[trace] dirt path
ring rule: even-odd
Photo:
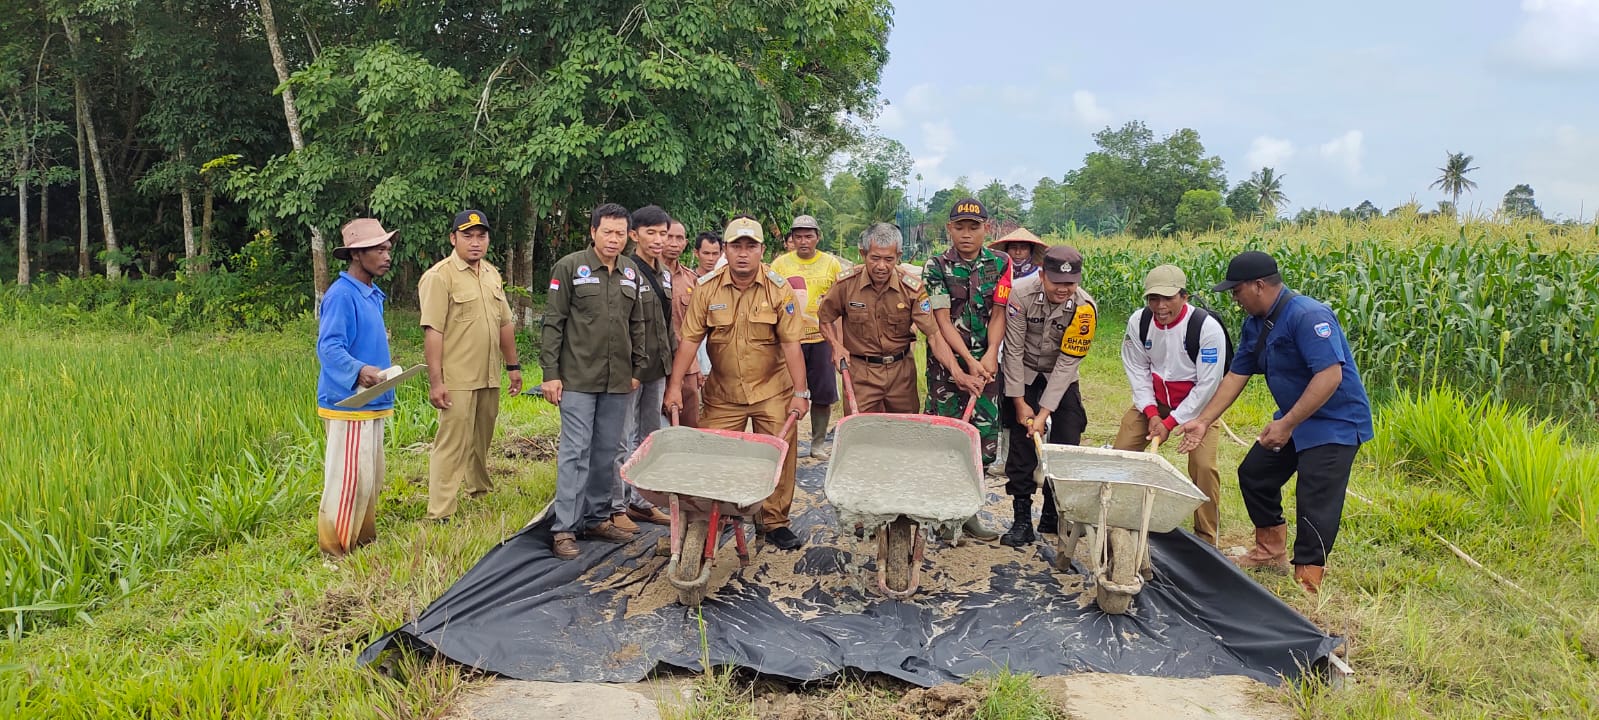
[[[1064,709],[1070,718],[1084,720],[1113,717],[1122,720],[1199,720],[1215,718],[1246,720],[1285,720],[1294,714],[1272,699],[1269,687],[1242,677],[1224,676],[1202,679],[1175,679],[1104,674],[1082,674],[1073,676],[1040,678],[1033,683]],[[605,684],[496,681],[466,695],[448,717],[452,720],[508,720],[534,717],[555,720],[660,720],[662,707],[679,707],[692,692],[691,682],[683,677],[647,683]],[[766,698],[755,708],[763,720],[796,717],[823,719],[834,715],[812,696],[795,695],[787,703]],[[812,711],[797,714],[792,711],[808,706]]]

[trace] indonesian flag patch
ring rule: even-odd
[[[549,291],[558,291],[560,288],[560,281],[556,278],[552,278],[549,287]]]

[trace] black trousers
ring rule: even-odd
[[[1292,440],[1279,451],[1274,453],[1256,442],[1238,468],[1239,486],[1251,521],[1259,529],[1285,524],[1282,506],[1282,488],[1297,471],[1298,477],[1296,489],[1297,529],[1293,547],[1293,564],[1323,566],[1339,532],[1343,507],[1351,470],[1358,446],[1333,444],[1297,451]]]
[[[1005,469],[1007,494],[1016,497],[1031,497],[1038,489],[1033,476],[1038,463],[1037,451],[1027,429],[1012,412],[1009,423],[1010,434]],[[1078,383],[1073,383],[1063,395],[1057,407],[1051,409],[1049,429],[1044,435],[1045,443],[1079,445],[1087,423],[1086,412],[1082,403]],[[1024,400],[1032,407],[1038,407],[1047,383],[1047,376],[1041,376],[1024,389]],[[1051,514],[1055,511],[1052,495],[1046,483],[1044,513]],[[1014,399],[1006,397],[1003,402],[1008,406],[1013,406]]]

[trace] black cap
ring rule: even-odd
[[[1042,268],[1047,279],[1056,283],[1080,283],[1083,266],[1083,258],[1080,252],[1071,246],[1060,245],[1050,247],[1046,253]]]
[[[988,220],[988,214],[984,205],[975,198],[963,198],[955,203],[951,208],[949,217],[950,221],[965,219],[984,221]]]
[[[452,228],[452,232],[456,232],[465,230],[475,226],[482,226],[485,230],[489,230],[490,228],[486,215],[480,210],[469,209],[462,211],[455,216]]]
[[[1260,251],[1246,251],[1235,256],[1229,263],[1225,280],[1215,285],[1212,290],[1219,292],[1229,290],[1241,283],[1256,280],[1278,274],[1279,270],[1276,261],[1269,255]]]

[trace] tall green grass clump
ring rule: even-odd
[[[306,480],[320,465],[314,411],[315,362],[306,348],[283,343],[282,336],[214,339],[191,334],[170,340],[121,333],[26,331],[0,324],[12,337],[0,350],[0,374],[12,391],[0,397],[0,421],[8,440],[0,446],[0,566],[6,581],[0,616],[13,635],[40,621],[61,620],[83,612],[106,597],[127,593],[188,553],[225,544],[252,531],[258,524],[306,504],[315,483]]]
[[[1538,533],[1548,532],[1557,522],[1573,522],[1589,542],[1599,543],[1599,451],[1573,443],[1564,425],[1553,421],[1535,419],[1527,409],[1514,409],[1489,396],[1468,401],[1459,391],[1441,389],[1401,394],[1382,406],[1378,414],[1376,452],[1381,464],[1406,468],[1419,481],[1439,483],[1469,498],[1483,510],[1507,518]]]

